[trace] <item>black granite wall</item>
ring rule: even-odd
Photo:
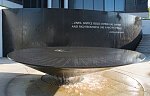
[[[41,9],[36,8],[28,9],[30,8],[27,8],[23,9],[4,9],[2,15],[3,13],[3,44],[4,56],[6,56],[11,51],[25,48],[36,47],[59,46],[79,46],[104,47],[121,48],[133,50],[137,47],[137,45],[140,41],[142,35],[141,26],[141,22],[140,18],[136,17],[137,16],[128,15],[124,13],[104,12],[100,11],[78,10],[69,9]]]

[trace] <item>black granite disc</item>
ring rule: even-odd
[[[108,48],[92,47],[49,47],[45,48],[33,48],[20,50],[9,53],[8,56],[11,59],[17,62],[19,62],[28,65],[45,67],[60,68],[99,68],[112,67],[130,64],[143,61],[145,58],[145,56],[141,53],[133,51],[121,49]]]

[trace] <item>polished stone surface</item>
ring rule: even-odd
[[[136,16],[127,14],[125,13],[97,11],[73,9],[62,9],[54,8],[56,9],[47,8],[49,9],[37,8],[26,8],[22,9],[7,9],[3,10],[3,51],[5,57],[9,52],[11,52],[15,50],[28,48],[39,47],[64,46],[77,47],[100,47],[117,48],[121,48],[125,49],[136,50],[135,49],[139,43],[142,37],[142,23],[140,18]]]
[[[131,64],[143,61],[146,58],[145,55],[138,52],[128,50],[120,49],[109,48],[95,47],[46,47],[44,48],[32,48],[20,50],[15,51],[8,54],[8,56],[11,60],[22,63],[28,65],[47,67],[62,68],[74,68],[72,69],[79,68],[99,68],[112,67],[121,66],[129,64]]]
[[[8,56],[11,60],[22,63],[28,66],[33,68],[51,75],[53,75],[61,77],[69,77],[81,75],[90,73],[104,70],[109,69],[112,67],[120,66],[141,62],[146,58],[145,55],[142,54],[138,52],[127,50],[110,48],[92,47],[48,47],[44,48],[32,48],[20,50],[15,51],[8,54]]]

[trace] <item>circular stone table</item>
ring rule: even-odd
[[[94,47],[48,47],[44,48],[33,48],[20,50],[12,52],[8,54],[8,58],[9,58],[14,61],[21,63],[48,74],[51,75],[61,77],[69,77],[76,76],[84,74],[90,73],[107,69],[112,67],[121,66],[129,64],[131,64],[143,61],[145,59],[145,55],[144,55],[141,53],[133,51],[121,49],[108,48]]]
[[[21,77],[18,77],[8,85],[7,92],[8,93],[12,93],[7,95],[10,96],[16,96],[16,91],[15,93],[14,89],[20,89],[19,93],[17,93],[18,96],[24,92],[25,92],[26,96],[30,96],[33,94],[36,96],[77,96],[81,95],[86,96],[99,96],[105,94],[109,96],[113,94],[118,96],[130,96],[134,94],[137,94],[134,96],[144,96],[144,90],[142,86],[137,81],[130,77],[120,73],[111,71],[102,71],[100,70],[105,70],[113,67],[127,65],[127,64],[131,64],[143,61],[146,57],[141,53],[127,50],[119,49],[108,48],[92,47],[49,47],[45,48],[33,48],[20,50],[9,53],[8,56],[11,60],[22,63],[28,66],[38,70],[46,73],[50,75],[38,76],[29,76],[29,75]],[[26,86],[22,86],[22,84],[24,85]],[[92,74],[87,74],[90,73]],[[16,82],[17,84],[14,83]]]

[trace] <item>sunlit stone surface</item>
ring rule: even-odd
[[[134,79],[124,74],[114,71],[104,71],[102,72],[98,72],[86,75],[83,76],[84,79],[80,82],[73,84],[58,86],[55,83],[55,81],[48,81],[52,83],[50,83],[44,82],[46,81],[41,80],[41,75],[24,75],[18,76],[14,79],[8,84],[7,93],[8,96],[145,96],[144,94],[144,90],[140,83]],[[17,88],[17,93],[16,91]]]

